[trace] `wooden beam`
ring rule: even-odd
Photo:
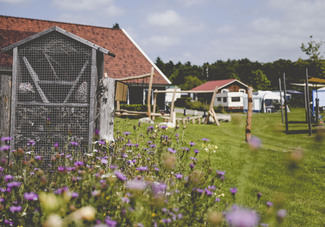
[[[10,142],[11,149],[15,149],[15,145],[14,147],[15,142],[15,138],[14,136],[16,132],[15,130],[16,128],[16,108],[18,99],[17,94],[17,80],[18,75],[20,72],[20,68],[18,52],[18,47],[14,47],[13,52],[13,65],[12,76],[11,99],[10,121],[10,137],[12,137],[11,141]]]
[[[245,136],[245,141],[248,142],[251,138],[251,125],[252,121],[253,105],[253,97],[252,90],[253,90],[250,86],[248,89],[248,108],[246,121]]]
[[[170,118],[169,122],[173,122],[174,118],[173,120],[174,113],[173,115],[174,109],[175,96],[177,87],[176,85],[173,93],[171,106],[170,113]]]
[[[201,91],[191,91],[187,90],[181,91],[175,91],[177,92],[173,91],[159,90],[155,91],[155,93],[211,93],[215,92],[215,90]]]
[[[148,93],[147,102],[147,106],[148,114],[149,118],[151,118],[150,113],[151,115],[151,94],[153,79],[154,73],[154,69],[152,66],[151,71],[149,84]]]
[[[155,118],[156,108],[157,98],[157,94],[159,93],[154,93],[154,99],[153,110],[151,114],[152,119],[154,122]],[[157,90],[158,89],[154,90],[157,91]]]
[[[89,114],[89,124],[88,145],[88,151],[91,151],[92,147],[93,136],[95,128],[95,120],[97,103],[96,94],[98,83],[98,79],[97,60],[97,56],[96,49],[92,49],[91,64],[91,72],[90,93]],[[81,75],[88,64],[88,60],[87,60],[79,74],[77,80],[76,78],[76,82],[78,82],[81,76]],[[70,98],[67,95],[65,102]],[[70,91],[74,89],[72,88],[71,87]]]
[[[114,80],[119,81],[125,81],[129,80],[138,79],[149,77],[151,76],[151,73],[146,74],[137,76],[126,77],[122,78],[117,78]]]

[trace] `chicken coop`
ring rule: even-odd
[[[68,146],[78,146],[79,151],[86,152],[91,148],[95,129],[97,102],[96,96],[98,81],[103,75],[104,54],[114,56],[108,50],[64,30],[58,27],[54,27],[24,39],[3,49],[2,51],[13,55],[12,80],[12,89],[10,123],[11,148],[16,149],[28,145],[33,145],[35,150],[46,158],[50,158],[52,149],[62,150]]]

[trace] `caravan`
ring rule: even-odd
[[[269,91],[258,91],[253,93],[253,112],[260,113],[258,112],[270,113],[274,112],[280,108],[281,106],[280,98],[280,94],[275,92]],[[244,97],[244,112],[247,112],[248,108],[248,99],[246,94]],[[284,101],[283,96],[282,98],[282,104]]]

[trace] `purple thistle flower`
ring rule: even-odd
[[[154,142],[150,141],[147,141],[148,144],[152,144]]]
[[[123,135],[130,135],[132,133],[128,132],[124,132]]]
[[[108,160],[106,159],[101,159],[101,163],[105,165],[108,164]]]
[[[165,125],[160,126],[161,129],[166,129],[168,127]]]
[[[12,206],[9,208],[12,213],[16,212],[20,212],[22,209],[22,207],[20,206]]]
[[[65,167],[61,166],[58,166],[58,171],[60,172],[64,172],[65,171]]]
[[[114,173],[116,176],[118,178],[123,181],[126,181],[127,179],[127,178],[123,173],[119,171],[115,171]]]
[[[191,160],[195,160],[193,161],[197,162],[197,158],[193,157],[188,158]]]
[[[69,143],[73,146],[78,146],[78,142],[72,141]]]
[[[15,223],[9,220],[6,220],[5,218],[4,223],[6,224],[10,224],[8,225],[13,226],[14,224]]]
[[[41,156],[35,156],[35,159],[39,161],[41,161],[43,157]]]
[[[117,224],[117,222],[113,220],[112,220],[108,217],[105,221],[106,224],[110,227],[115,227]]]
[[[83,166],[84,164],[84,162],[82,161],[77,161],[73,164],[76,166]]]
[[[112,169],[116,169],[117,167],[117,165],[110,165],[109,168]]]
[[[248,142],[248,144],[250,147],[250,148],[254,150],[259,149],[262,147],[262,143],[261,139],[255,136],[252,136]]]
[[[168,151],[171,153],[176,153],[176,150],[172,148],[168,148]]]
[[[11,137],[1,137],[1,140],[2,142],[9,141],[13,138]]]
[[[155,148],[156,146],[156,144],[151,144],[150,146],[151,148]]]
[[[13,176],[9,174],[10,175],[5,175],[4,180],[5,178],[5,182],[7,182],[14,179],[14,176]]]
[[[141,167],[137,167],[136,170],[143,171],[147,171],[150,169],[146,166],[139,166]]]
[[[169,223],[171,223],[171,219],[169,218],[167,219],[162,219],[161,221],[166,224]]]
[[[10,149],[10,146],[8,145],[3,145],[0,147],[0,151],[6,151]]]
[[[130,201],[131,200],[127,197],[122,197],[121,201],[122,199],[122,203],[129,203]]]
[[[184,176],[181,174],[175,174],[175,177],[178,179],[180,179]]]
[[[216,171],[217,175],[222,176],[226,175],[225,174],[225,172],[223,171]]]
[[[24,192],[24,197],[26,200],[33,201],[37,201],[39,197],[37,193],[33,192],[29,192],[29,194],[27,191],[25,194]]]
[[[75,192],[72,192],[71,195],[72,198],[76,198],[79,197],[79,193]]]
[[[216,198],[215,201],[215,202],[219,202],[220,200],[220,198]]]
[[[230,191],[234,196],[237,192],[237,188],[230,188]]]
[[[22,183],[21,182],[13,181],[11,182],[10,182],[7,184],[8,188],[18,187],[22,185]]]
[[[201,194],[204,194],[205,192],[205,190],[203,189],[197,188],[196,191]]]
[[[33,140],[29,140],[27,144],[27,146],[34,146],[35,145],[35,141]]]
[[[131,181],[127,181],[125,187],[128,189],[138,191],[142,191],[147,188],[147,183],[145,181],[139,180],[129,180]]]
[[[0,167],[0,172],[4,171],[4,168],[2,167]]]
[[[266,201],[266,205],[269,207],[272,207],[273,205],[273,203],[269,201],[267,203]]]
[[[209,196],[213,195],[213,193],[209,190],[206,188],[205,189],[205,193]]]
[[[250,227],[257,226],[259,221],[259,218],[256,212],[257,211],[250,210],[235,206],[237,207],[233,207],[230,211],[226,213],[225,217],[229,225],[235,227]]]
[[[95,135],[98,135],[99,133],[99,129],[95,129]]]
[[[202,138],[202,141],[207,142],[211,141],[210,140],[206,138]]]
[[[196,144],[193,142],[189,142],[190,147],[191,146],[194,146]]]
[[[102,140],[100,140],[99,139],[98,144],[102,145],[106,145],[106,142]]]
[[[160,169],[157,167],[154,168],[155,171],[159,171]]]
[[[286,214],[286,210],[284,209],[280,209],[279,211],[278,209],[277,216],[278,218],[283,219],[285,218]]]

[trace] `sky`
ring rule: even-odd
[[[111,27],[116,23],[128,33],[150,58],[154,61],[159,57],[165,62],[171,61],[184,63],[189,61],[193,64],[200,65],[207,63],[213,63],[219,60],[236,60],[245,58],[263,63],[284,59],[295,61],[299,58],[307,59],[309,57],[300,50],[301,43],[309,43],[311,34],[316,42],[325,41],[325,0],[153,0],[23,0],[0,0],[0,15],[49,20],[98,26]],[[324,50],[324,44],[320,50],[323,56]]]

